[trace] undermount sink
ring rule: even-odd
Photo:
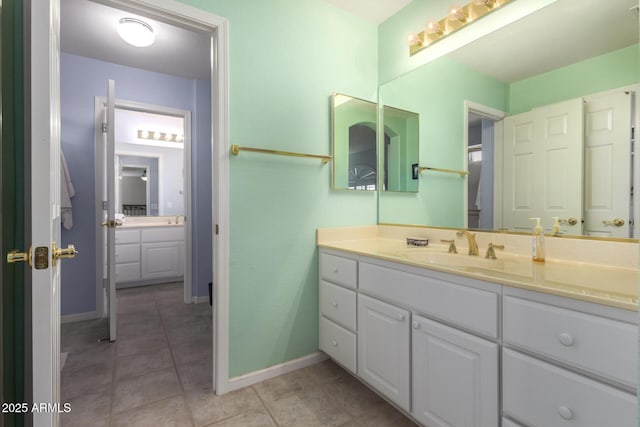
[[[436,264],[445,266],[485,268],[495,270],[499,270],[503,271],[510,267],[515,267],[517,261],[499,259],[495,260],[477,256],[470,256],[462,254],[455,254],[444,252],[439,252],[431,251],[427,252],[407,251],[405,255],[408,259],[428,264]]]

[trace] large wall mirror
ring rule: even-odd
[[[184,142],[185,126],[183,117],[179,117],[131,110],[123,109],[116,109],[116,151],[115,172],[116,179],[115,192],[116,212],[129,216],[166,216],[185,215],[184,185]]]
[[[332,146],[333,158],[332,185],[333,189],[364,190],[373,191],[377,189],[377,140],[376,136],[377,118],[377,104],[372,102],[341,94],[336,93],[332,94]]]
[[[379,104],[419,113],[420,165],[469,171],[467,177],[428,171],[420,175],[420,190],[417,194],[379,193],[379,222],[519,231],[531,229],[530,217],[541,217],[546,230],[550,232],[554,217],[558,217],[563,234],[611,237],[638,237],[633,224],[638,224],[639,198],[632,199],[632,186],[638,187],[638,161],[631,156],[631,127],[640,120],[635,105],[640,79],[638,67],[638,13],[636,0],[559,0],[512,24],[382,85],[379,89]]]

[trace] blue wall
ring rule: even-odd
[[[210,82],[182,78],[114,64],[69,54],[61,53],[61,131],[62,149],[66,158],[75,189],[75,196],[72,200],[74,227],[70,230],[62,229],[62,245],[75,244],[79,251],[76,261],[64,265],[62,274],[61,315],[94,312],[96,295],[95,237],[94,120],[94,96],[106,96],[107,82],[110,78],[116,81],[116,97],[124,100],[141,102],[192,111],[192,175],[194,182],[192,188],[192,222],[193,238],[192,243],[194,274],[194,295],[203,296],[208,293],[207,283],[212,279],[211,261],[212,257],[211,240],[211,181]]]

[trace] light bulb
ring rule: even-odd
[[[477,6],[484,6],[490,9],[494,7],[496,4],[496,0],[474,0],[473,3]]]
[[[161,134],[158,132],[154,132],[153,135],[153,139],[158,140],[161,138]]]
[[[461,7],[457,5],[454,5],[450,7],[449,11],[449,15],[448,17],[450,21],[458,21],[462,23],[468,22],[467,21],[467,14],[463,11]]]
[[[407,37],[408,44],[411,46],[416,45],[421,45],[423,44],[422,41],[418,35],[414,33],[410,33]]]
[[[436,21],[432,21],[427,22],[426,30],[427,34],[432,35],[441,35],[443,34],[443,30],[439,23]]]
[[[144,139],[148,139],[149,137],[149,132],[145,130],[144,130],[140,132],[140,137]]]

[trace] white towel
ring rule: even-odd
[[[61,184],[60,200],[61,206],[61,221],[66,230],[73,227],[72,207],[71,198],[75,195],[75,191],[71,179],[67,164],[63,153],[61,149],[61,168],[60,166]]]

